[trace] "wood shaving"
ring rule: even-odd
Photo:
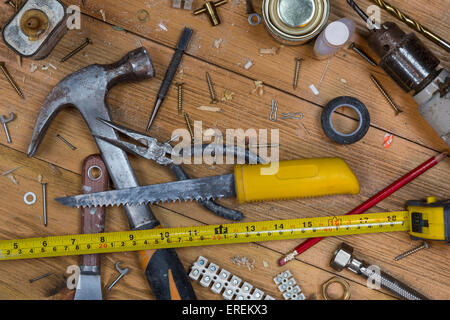
[[[214,40],[213,45],[213,47],[217,48],[218,49],[219,49],[223,42],[223,39],[216,39],[218,40]]]
[[[315,96],[319,95],[320,92],[318,90],[315,86],[316,85],[312,84],[309,86],[314,95],[317,95]]]
[[[233,95],[234,97],[235,93],[227,89],[227,90],[224,91],[223,96],[221,99],[222,102],[231,101],[233,100]]]
[[[162,30],[167,32],[168,30],[168,29],[162,22],[158,25],[161,30],[162,28]]]
[[[264,95],[264,85],[262,81],[254,81],[255,89],[252,90],[252,94],[256,94],[255,93],[260,96]]]
[[[104,9],[100,9],[100,12],[102,16],[103,21],[106,22],[106,14]]]
[[[53,68],[55,70],[57,70],[56,66],[52,65],[54,64],[49,63],[49,66]]]
[[[34,65],[36,64],[31,63],[30,68],[30,73],[34,73],[38,68],[38,66]]]
[[[253,66],[253,62],[250,60],[249,59],[245,65],[244,64],[244,69],[248,70]]]
[[[18,182],[15,178],[13,174],[8,174],[7,176],[11,182],[15,184],[16,185],[20,184]]]
[[[50,163],[48,163],[48,164],[51,169],[56,175],[60,175],[61,173],[58,168],[54,165]]]
[[[272,48],[260,48],[259,50],[259,54],[262,55],[275,55],[279,53],[280,48],[274,47]]]
[[[218,107],[202,106],[196,108],[201,111],[216,112],[222,112],[222,109]]]
[[[262,261],[264,268],[268,268],[269,267],[269,263],[266,261],[264,260]]]
[[[23,167],[21,166],[19,166],[19,167],[11,169],[0,174],[3,176],[6,176],[13,173],[19,169]]]

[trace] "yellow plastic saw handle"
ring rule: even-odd
[[[241,165],[235,167],[235,179],[237,199],[239,203],[262,201],[284,200],[298,198],[314,197],[341,194],[358,194],[360,191],[360,186],[356,177],[344,160],[337,158],[322,158],[318,159],[310,159],[287,161],[261,165]]]

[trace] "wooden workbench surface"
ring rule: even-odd
[[[358,196],[337,196],[325,198],[242,205],[238,208],[245,213],[245,221],[285,219],[345,213],[424,161],[447,147],[418,114],[417,104],[394,83],[381,69],[372,67],[349,49],[342,50],[330,60],[327,71],[319,87],[319,82],[328,61],[312,60],[311,44],[300,47],[282,47],[266,33],[263,26],[252,27],[247,23],[244,0],[232,0],[218,10],[222,18],[221,26],[212,28],[206,16],[193,17],[189,11],[171,8],[171,0],[108,0],[100,1],[86,0],[82,12],[82,30],[69,31],[48,58],[42,61],[25,60],[20,68],[15,55],[0,42],[0,56],[26,96],[26,100],[20,99],[3,76],[0,76],[0,114],[16,113],[18,118],[8,126],[14,143],[8,145],[4,133],[0,133],[0,173],[18,167],[14,175],[17,185],[7,177],[0,175],[0,239],[8,239],[80,233],[80,210],[67,208],[53,201],[55,197],[80,193],[81,184],[81,163],[87,156],[99,152],[86,125],[76,109],[63,110],[53,122],[36,156],[28,159],[26,153],[36,118],[47,94],[65,76],[93,63],[105,64],[115,62],[129,51],[143,45],[148,49],[156,70],[156,78],[138,83],[119,85],[110,92],[108,100],[114,120],[137,130],[144,130],[162,80],[183,27],[187,25],[196,31],[175,80],[185,82],[184,105],[192,120],[202,120],[204,128],[217,128],[223,132],[228,128],[280,129],[280,158],[284,160],[319,157],[343,157],[354,171],[362,186]],[[432,247],[397,263],[392,260],[398,254],[417,245],[406,233],[390,233],[326,239],[282,269],[277,266],[277,260],[298,245],[299,240],[181,249],[177,250],[187,271],[200,254],[277,298],[283,299],[271,279],[283,270],[290,269],[308,298],[321,299],[321,284],[335,275],[328,262],[337,245],[344,240],[354,246],[359,255],[395,275],[432,299],[450,299],[450,270],[448,245],[433,242]],[[35,260],[2,262],[0,270],[0,299],[61,299],[66,267],[80,262],[78,256]],[[348,146],[335,145],[323,133],[320,124],[321,111],[328,101],[342,94],[357,97],[366,104],[371,114],[371,127],[366,137],[358,143]],[[449,198],[450,161],[447,159],[375,207],[371,212],[403,209],[406,201],[434,195],[440,198]],[[118,253],[103,256],[102,285],[108,285],[118,274],[113,265],[119,260],[132,270],[111,292],[107,299],[154,299],[134,253]],[[390,0],[396,6],[439,34],[448,37],[449,5],[447,0],[411,1]],[[227,223],[194,203],[178,203],[152,207],[164,227]],[[173,85],[150,134],[166,142],[176,128],[185,128],[184,117],[177,115],[176,90]],[[130,157],[141,184],[159,183],[174,180],[167,169],[147,160]],[[389,292],[368,290],[363,279],[347,271],[337,274],[350,282],[352,299],[395,299]],[[221,114],[196,110],[198,106],[209,105],[210,100],[204,72],[210,73],[219,97],[226,89],[234,93],[233,99],[220,104]],[[332,0],[331,21],[347,15],[357,21],[359,35],[367,35],[362,23],[344,0]],[[128,230],[128,223],[121,209],[107,209],[106,231]],[[231,166],[190,165],[185,168],[193,177],[231,173]],[[396,117],[391,107],[369,79],[370,72],[377,76],[405,112]],[[268,121],[272,97],[279,102],[279,113],[303,112],[304,120]],[[43,227],[40,174],[48,185],[48,227]],[[58,60],[82,42],[87,36],[94,42],[83,51],[62,65]],[[298,89],[294,91],[292,85],[294,57],[304,57]],[[230,259],[237,255],[255,259],[255,271],[233,264]],[[426,43],[448,69],[450,65],[449,56],[444,50],[425,39]],[[194,282],[194,288],[199,299],[222,299]],[[5,23],[14,10],[2,2],[0,6],[0,26]],[[23,195],[30,190],[39,196],[34,206],[24,205]],[[350,113],[337,116],[342,126],[352,127],[356,123]],[[260,96],[252,93],[255,79],[264,81],[264,94]],[[141,24],[135,14],[142,8],[150,13],[149,21]],[[259,55],[259,48],[281,48],[276,55]],[[386,150],[383,145],[385,133],[394,134],[393,145]],[[78,148],[74,152],[56,138],[58,133]],[[27,280],[48,272],[55,274],[32,284]],[[321,93],[316,97],[308,87],[313,83]],[[358,44],[372,54],[363,40],[359,37]],[[367,0],[359,0],[364,9],[371,3]],[[247,70],[243,67],[250,59],[254,65]],[[225,200],[226,205],[236,207],[234,200]],[[394,20],[383,11],[382,19]],[[198,7],[203,1],[196,0],[193,7]],[[409,28],[400,23],[401,28],[410,33]],[[65,4],[81,4],[77,0]],[[31,73],[32,65],[39,67]]]

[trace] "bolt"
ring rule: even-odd
[[[77,148],[74,146],[60,135],[59,134],[55,135],[63,142],[73,150],[75,151]]]
[[[9,72],[6,67],[5,62],[1,61],[0,62],[0,70],[2,71],[6,78],[17,93],[22,99],[26,99],[25,98],[22,92],[14,80],[11,76]]]
[[[386,91],[381,85],[377,79],[372,75],[370,75],[370,77],[373,82],[377,87],[380,91],[385,97],[390,104],[394,110],[396,114],[396,116],[401,113],[403,112],[396,104],[389,95]]]
[[[377,66],[377,63],[365,53],[362,49],[358,48],[354,42],[352,42],[349,48],[350,49],[351,49],[357,53],[370,64],[373,66]]]
[[[125,276],[125,275],[129,273],[129,268],[121,269],[120,266],[121,262],[119,260],[115,265],[116,269],[120,274],[116,280],[107,288],[108,291],[112,291],[111,290],[119,280]]]
[[[421,250],[430,248],[430,244],[429,246],[428,242],[424,241],[424,242],[422,245],[405,252],[395,258],[394,257],[394,261],[398,261],[406,257],[416,253],[417,252]]]
[[[301,66],[303,59],[301,58],[296,58],[296,63],[294,79],[293,86],[294,90],[296,90],[298,86],[298,80]]]
[[[0,121],[2,124],[4,128],[5,133],[7,138],[7,142],[10,143],[12,143],[8,128],[7,127],[7,123],[11,122],[12,121],[16,118],[16,115],[12,112],[11,111],[9,118],[5,118],[5,116],[0,116]]]
[[[46,274],[39,276],[35,278],[29,280],[30,283],[32,283],[36,281],[40,280],[49,276],[53,274],[51,273],[46,273]]]
[[[182,115],[183,99],[183,83],[177,83],[178,93],[178,114],[181,115]]]
[[[66,61],[85,48],[87,45],[92,44],[92,41],[88,38],[86,38],[85,42],[71,52],[60,60],[60,62],[64,62]]]
[[[43,215],[44,225],[46,228],[48,224],[47,219],[47,200],[46,202],[47,195],[46,197],[47,191],[47,183],[42,183],[42,188],[43,206]]]
[[[211,103],[214,104],[218,103],[219,101],[217,99],[216,94],[214,90],[210,76],[208,72],[206,72],[206,78],[210,94],[211,98]]]

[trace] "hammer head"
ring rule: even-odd
[[[148,79],[154,77],[154,69],[151,62],[150,57],[146,49],[142,47],[128,53],[128,54],[119,61],[110,65],[101,65],[95,64],[87,67],[65,78],[60,82],[56,86],[47,97],[41,109],[37,119],[28,152],[28,156],[34,156],[38,149],[52,120],[53,120],[59,111],[66,107],[72,106],[78,109],[94,135],[98,124],[96,121],[97,117],[105,119],[110,119],[109,109],[106,100],[107,93],[112,87],[120,82],[129,81],[138,81]]]

